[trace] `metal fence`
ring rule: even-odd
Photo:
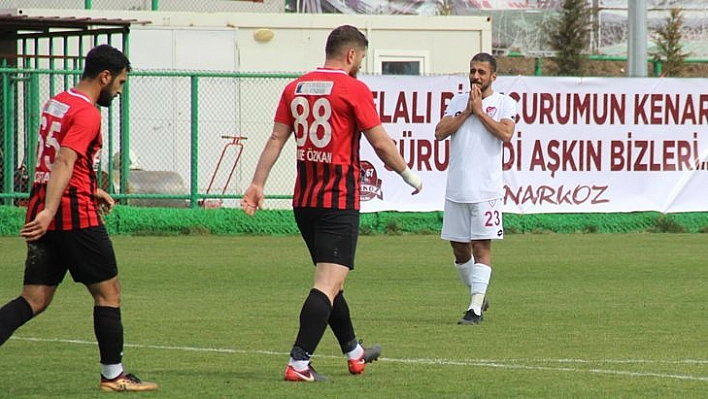
[[[261,151],[271,132],[274,113],[283,86],[298,75],[289,74],[217,73],[174,71],[133,71],[122,95],[111,108],[102,108],[103,147],[100,163],[96,166],[101,187],[125,204],[142,206],[203,207],[237,206],[237,200],[249,183]],[[11,68],[0,66],[0,204],[20,203],[28,197],[36,161],[37,137],[42,104],[50,97],[77,84],[81,72],[77,70],[21,68]],[[270,207],[288,207],[295,178],[295,145],[291,140],[286,145],[269,178],[267,191]],[[541,59],[536,59],[534,74],[541,74]]]
[[[273,116],[282,88],[295,75],[277,74],[210,73],[164,71],[134,71],[131,75],[120,99],[110,108],[102,108],[104,142],[100,164],[96,166],[100,185],[124,203],[133,205],[191,207],[235,206],[236,200],[249,183],[262,148],[271,132]],[[0,116],[2,169],[0,200],[6,204],[21,201],[28,196],[36,161],[36,145],[41,107],[49,97],[75,84],[81,75],[79,71],[0,68],[0,78],[2,115]],[[294,162],[285,160],[276,165],[268,184],[269,198],[280,199],[290,198],[295,175]],[[289,143],[284,150],[283,158],[294,160],[294,144]]]

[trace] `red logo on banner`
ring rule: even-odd
[[[383,193],[381,189],[382,180],[378,179],[377,172],[373,165],[369,161],[362,160],[360,163],[360,201],[368,201],[375,198],[383,199]]]

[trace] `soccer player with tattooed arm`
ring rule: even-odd
[[[368,40],[357,28],[345,24],[330,32],[326,42],[324,66],[306,74],[288,84],[283,91],[276,113],[273,131],[261,155],[251,184],[244,194],[241,205],[247,214],[252,215],[263,206],[266,179],[290,136],[294,136],[296,144],[297,172],[293,200],[294,217],[315,266],[314,284],[302,306],[299,318],[299,328],[284,375],[286,381],[322,382],[325,378],[311,367],[310,360],[327,327],[331,328],[347,361],[349,372],[354,375],[363,373],[366,364],[378,359],[381,352],[381,346],[363,347],[356,337],[348,305],[343,293],[346,277],[353,268],[359,230],[360,192],[360,163],[359,144],[362,133],[386,166],[400,174],[401,178],[418,193],[422,186],[421,178],[410,170],[383,127],[376,111],[371,90],[356,77],[368,47]]]
[[[143,381],[123,370],[123,328],[120,309],[120,287],[117,264],[112,244],[105,227],[102,212],[110,212],[115,202],[106,192],[98,188],[94,165],[99,159],[102,145],[101,114],[96,105],[107,107],[122,90],[131,69],[130,62],[122,52],[108,45],[99,45],[87,53],[82,78],[76,86],[51,98],[43,108],[40,127],[36,170],[29,200],[26,221],[20,233],[26,240],[27,254],[21,295],[0,308],[0,345],[6,342],[15,331],[49,306],[59,285],[68,271],[76,282],[84,284],[93,298],[93,321],[100,357],[100,376],[99,389],[107,391],[152,391],[158,388],[157,384]]]

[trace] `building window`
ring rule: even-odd
[[[428,73],[430,68],[429,53],[425,51],[391,50],[377,50],[374,51],[374,73],[385,75],[424,75]]]
[[[420,61],[382,61],[381,66],[383,75],[420,75]]]

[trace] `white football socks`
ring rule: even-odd
[[[310,361],[308,360],[294,360],[291,356],[288,363],[288,364],[298,371],[303,371],[308,369]]]
[[[123,373],[123,368],[122,363],[114,364],[104,364],[100,363],[100,369],[101,375],[105,378],[109,380],[115,379]]]
[[[474,256],[468,261],[461,264],[454,262],[454,265],[458,272],[461,280],[467,287],[471,287],[472,283],[472,278],[473,266],[475,262]]]
[[[364,354],[364,350],[362,346],[361,345],[357,343],[357,344],[356,348],[351,351],[347,353],[347,358],[350,360],[356,360],[360,359],[363,355]]]
[[[473,310],[478,315],[482,315],[482,307],[491,276],[492,271],[491,267],[480,263],[476,263],[472,266],[471,279],[471,292],[472,296],[469,309]]]

